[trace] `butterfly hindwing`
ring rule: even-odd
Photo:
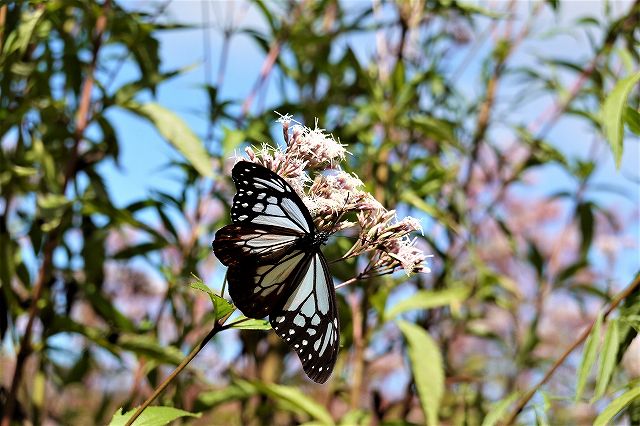
[[[318,250],[310,261],[297,285],[281,308],[270,315],[270,323],[278,335],[296,352],[302,363],[305,373],[313,380],[319,383],[324,383],[330,376],[336,362],[339,345],[339,327],[334,286],[324,255]]]
[[[258,263],[247,260],[235,266],[229,267],[227,274],[230,295],[236,306],[248,317],[260,319],[274,312],[294,286],[300,276],[307,267],[310,257],[307,253],[300,250],[292,250],[279,259],[275,259],[272,263]]]
[[[234,197],[231,212],[232,223],[246,222],[255,224],[282,227],[297,232],[301,235],[314,233],[313,221],[306,207],[300,198],[286,181],[275,173],[259,165],[245,161],[239,161],[232,170],[232,177],[238,190]]]

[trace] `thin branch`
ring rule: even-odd
[[[53,253],[58,244],[59,234],[58,230],[54,230],[49,234],[43,250],[43,261],[38,273],[38,277],[33,289],[25,331],[21,339],[10,389],[6,399],[5,409],[0,426],[9,426],[11,421],[17,397],[18,388],[21,382],[25,363],[31,352],[31,336],[36,318],[39,312],[39,304],[52,263]],[[97,64],[98,53],[102,43],[102,39],[106,26],[107,13],[111,6],[110,0],[105,0],[102,13],[97,19],[93,45],[93,55],[86,78],[84,82],[78,109],[75,119],[76,123],[74,134],[74,145],[64,175],[61,192],[64,194],[68,185],[76,170],[79,146],[82,139],[89,120],[89,111],[92,91],[94,83],[94,74]]]
[[[277,38],[270,47],[270,49],[264,62],[258,78],[253,88],[245,100],[242,106],[242,117],[246,117],[248,114],[254,99],[270,73],[277,59],[282,47],[282,42]]]
[[[202,339],[200,343],[194,347],[190,354],[185,357],[172,373],[168,375],[154,391],[152,395],[141,405],[127,422],[124,426],[131,426],[134,422],[143,412],[168,386],[186,367],[218,332],[228,328],[222,325],[228,316],[216,323],[206,336]]]
[[[3,41],[5,25],[7,13],[7,5],[3,5],[1,6],[0,7],[0,50],[2,49],[3,45]]]
[[[594,326],[596,320],[594,320],[565,351],[554,363],[541,380],[530,389],[519,399],[514,408],[505,422],[505,424],[510,425],[514,423],[517,417],[529,401],[541,387],[551,378],[554,373],[564,362],[573,351],[587,338]],[[616,295],[603,315],[605,320],[617,307],[625,299],[635,290],[640,286],[640,271],[629,286]]]

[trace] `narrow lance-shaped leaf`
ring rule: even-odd
[[[629,390],[611,402],[597,417],[594,422],[594,426],[604,426],[610,424],[614,417],[633,401],[640,398],[640,387],[636,387]]]
[[[596,380],[596,387],[594,399],[595,400],[599,399],[605,392],[615,367],[620,342],[619,339],[619,329],[617,320],[613,320],[608,325],[601,354],[598,374]]]
[[[441,402],[444,392],[444,374],[442,356],[436,343],[426,331],[417,325],[404,321],[397,321],[398,326],[406,338],[408,345],[408,354],[418,394],[425,416],[427,424],[431,426],[439,425],[438,414]]]
[[[276,400],[279,400],[310,416],[321,424],[326,425],[333,425],[334,422],[329,412],[319,403],[299,389],[292,387],[254,381],[250,383],[260,392]]]
[[[165,425],[182,417],[194,417],[199,418],[201,414],[192,413],[172,407],[152,406],[146,408],[140,416],[135,420],[134,425],[137,426],[160,426]],[[123,414],[120,408],[114,415],[109,424],[109,426],[124,426],[133,415],[135,413],[136,409],[131,410]]]
[[[493,426],[497,425],[507,412],[508,408],[519,398],[520,394],[519,392],[514,392],[514,393],[503,399],[495,403],[491,408],[485,417],[482,423],[482,426]]]
[[[464,301],[470,295],[470,289],[466,288],[452,288],[438,291],[429,291],[427,290],[419,291],[405,300],[399,302],[389,309],[385,315],[386,318],[392,318],[406,311],[418,309],[428,309],[436,307],[446,306]]]
[[[619,81],[604,102],[602,109],[602,122],[606,138],[611,146],[616,166],[618,169],[620,166],[623,149],[623,115],[629,93],[640,80],[640,72],[639,72]]]
[[[595,361],[600,338],[600,333],[602,321],[602,314],[599,314],[591,332],[587,338],[584,348],[582,358],[578,370],[575,400],[579,401],[583,392],[586,381]]]
[[[122,106],[151,121],[163,137],[177,149],[193,166],[202,176],[212,177],[212,169],[209,155],[202,142],[192,131],[183,120],[171,111],[155,103],[147,103],[142,105],[133,101],[129,101],[122,105]]]

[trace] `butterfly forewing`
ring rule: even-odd
[[[335,291],[327,263],[322,253],[318,251],[308,265],[297,286],[289,296],[281,309],[270,315],[270,322],[276,333],[296,351],[302,363],[305,373],[313,380],[319,383],[324,383],[330,375],[336,362],[339,344],[339,326],[335,298]]]
[[[300,236],[298,232],[283,228],[264,225],[259,227],[244,223],[227,225],[217,232],[213,248],[216,255],[221,262],[228,266],[245,263],[249,260],[260,263],[276,262],[293,247]]]
[[[231,213],[232,222],[250,222],[256,225],[265,225],[285,228],[291,231],[297,231],[301,235],[314,233],[314,225],[308,210],[300,198],[286,181],[275,173],[261,166],[245,161],[236,163],[232,171],[232,177],[236,185],[237,193],[234,197]]]

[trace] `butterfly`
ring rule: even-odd
[[[339,341],[339,322],[337,314],[335,290],[327,261],[320,249],[329,237],[329,233],[317,231],[309,211],[293,188],[281,177],[274,172],[260,165],[246,161],[240,161],[232,168],[232,177],[237,189],[231,208],[231,223],[217,231],[212,245],[215,255],[228,268],[227,275],[230,295],[234,303],[243,314],[251,318],[263,318],[268,315],[272,328],[297,354],[308,377],[318,383],[324,383],[332,373],[337,357]]]

